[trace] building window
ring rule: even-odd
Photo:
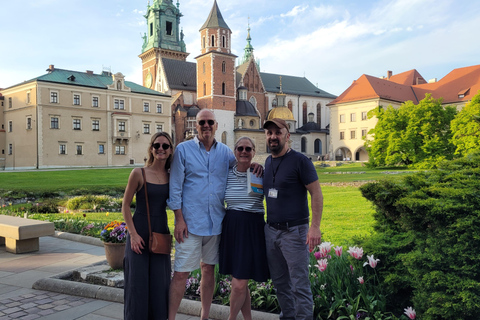
[[[117,90],[121,90],[122,89],[122,85],[121,81],[117,81]]]
[[[51,92],[50,95],[50,102],[53,103],[58,103],[58,92]]]
[[[12,132],[13,130],[13,121],[9,121],[8,124],[8,132]]]
[[[321,125],[321,105],[322,104],[318,103],[316,108],[317,110],[316,109],[317,113],[317,124]]]
[[[211,37],[211,47],[215,46],[215,37],[213,34]]]
[[[339,122],[341,123],[345,123],[345,114],[340,114],[340,118]]]
[[[255,125],[255,121],[254,120],[250,120],[250,126],[252,129]]]
[[[51,121],[50,128],[53,129],[59,129],[59,118],[57,117],[51,117]]]
[[[351,122],[355,122],[356,120],[356,113],[351,113],[350,116],[350,120]]]
[[[355,130],[351,130],[350,133],[350,139],[356,139],[356,131]]]
[[[144,112],[149,112],[149,104],[148,102],[144,102],[143,109]]]
[[[162,105],[161,103],[157,103],[156,108],[156,112],[158,113],[162,113]]]
[[[226,71],[226,63],[224,60],[222,63],[222,73],[224,73],[225,75]]]
[[[32,129],[32,119],[31,117],[27,117],[26,129],[28,130]]]
[[[203,86],[203,96],[207,95],[206,94],[206,84],[204,81]]]
[[[73,97],[73,104],[76,105],[80,105],[80,95],[78,94],[74,94]]]
[[[99,131],[99,120],[92,120],[92,130],[95,131]]]
[[[125,109],[124,102],[124,100],[122,99],[114,99],[114,109],[123,110]]]
[[[105,153],[104,150],[104,144],[99,144],[98,147],[98,152],[99,154],[103,154]]]
[[[81,120],[79,119],[73,119],[73,129],[76,130],[81,130]]]
[[[362,129],[362,138],[365,138],[367,135],[367,129]]]
[[[363,121],[367,120],[367,112],[365,111],[361,113],[361,120]]]
[[[59,147],[59,154],[64,155],[66,154],[66,145],[64,144],[60,144]]]
[[[168,35],[172,35],[172,22],[168,21],[166,21],[166,34]]]
[[[156,127],[156,132],[163,132],[163,124],[157,124]]]
[[[8,154],[11,155],[13,154],[13,145],[11,144],[9,144],[8,149]]]
[[[125,132],[125,123],[124,121],[120,121],[118,124],[118,131],[121,132]]]
[[[31,98],[30,97],[30,92],[27,92],[26,101],[27,104],[30,104],[31,99],[30,101]]]
[[[224,36],[222,36],[222,45],[225,49],[226,45],[226,37]]]
[[[97,97],[92,97],[92,107],[99,107],[99,98]]]
[[[116,146],[115,149],[115,154],[120,155],[124,155],[125,153],[125,146]]]
[[[307,103],[305,101],[303,104],[303,125],[305,125],[307,123],[308,119],[307,107]]]
[[[13,103],[12,102],[12,98],[10,97],[8,98],[9,108],[12,108]]]
[[[77,145],[76,148],[76,154],[78,155],[82,155],[83,153],[83,146],[81,145]]]
[[[150,132],[150,124],[144,124],[143,127],[143,133],[145,134],[149,134]]]
[[[226,93],[226,85],[223,81],[222,86],[222,95],[225,95]]]
[[[206,44],[205,41],[206,43],[205,38],[205,36],[203,36],[202,39],[202,48],[205,48]]]
[[[340,132],[340,140],[344,140],[345,138],[345,133],[344,132]]]

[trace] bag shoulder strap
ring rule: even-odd
[[[149,205],[147,188],[146,179],[145,169],[143,168],[141,168],[144,182],[144,187],[146,204],[147,212],[148,223],[149,233],[149,238],[152,239],[152,234],[150,216]]]

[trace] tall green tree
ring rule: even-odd
[[[366,148],[369,153],[369,165],[374,167],[383,166],[407,166],[421,168],[432,168],[441,160],[453,158],[454,147],[450,140],[451,138],[450,123],[457,113],[455,107],[447,106],[442,106],[442,99],[433,99],[429,93],[416,105],[411,101],[404,102],[397,110],[390,105],[386,109],[381,108],[371,111],[370,115],[377,117],[378,121],[374,129],[370,130],[373,140],[366,140]]]
[[[480,90],[472,99],[457,115],[451,122],[451,129],[453,133],[451,141],[456,146],[455,155],[463,156],[480,149]]]

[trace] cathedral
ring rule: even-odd
[[[210,12],[203,25],[199,26],[200,54],[194,58],[195,62],[188,62],[183,31],[180,26],[180,3],[173,4],[171,0],[154,0],[152,5],[148,5],[145,16],[147,23],[147,31],[144,35],[141,55],[144,86],[171,96],[172,133],[176,144],[196,134],[195,125],[195,118],[198,111],[204,108],[211,109],[215,114],[219,125],[216,139],[232,147],[237,139],[242,136],[248,136],[256,142],[257,153],[268,152],[262,127],[266,119],[281,118],[286,120],[290,128],[291,138],[291,147],[313,157],[325,156],[329,151],[329,140],[330,113],[327,105],[337,97],[318,88],[304,77],[267,73],[261,72],[259,64],[255,59],[250,34],[250,27],[248,27],[244,55],[240,58],[232,53],[232,31],[225,21],[215,0]]]

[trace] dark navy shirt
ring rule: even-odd
[[[318,176],[311,160],[302,154],[293,150],[291,150],[281,157],[273,158],[270,155],[266,160],[264,174],[264,191],[266,199],[267,209],[267,220],[274,223],[281,222],[289,222],[309,217],[308,198],[306,185],[318,180]],[[277,198],[269,197],[269,190],[273,189],[277,189]]]

